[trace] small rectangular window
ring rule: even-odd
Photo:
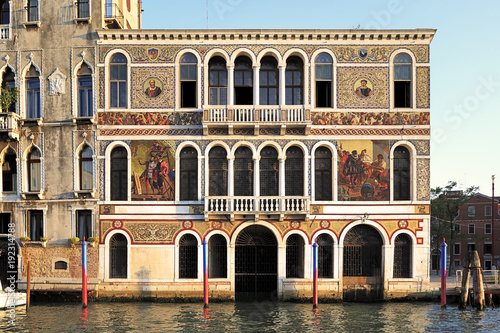
[[[468,233],[471,234],[475,234],[475,224],[469,224],[468,227]]]
[[[78,78],[78,101],[79,111],[78,117],[89,117],[93,116],[92,89],[92,81],[91,77],[86,78]]]
[[[10,222],[10,213],[0,213],[0,234],[9,234],[8,229],[8,225]]]
[[[454,246],[454,254],[456,255],[460,255],[460,243],[455,243]]]
[[[468,243],[468,251],[471,252],[469,251],[474,251],[476,250],[475,245],[475,243]]]
[[[490,223],[486,223],[488,224],[485,224],[485,234],[491,234],[492,232],[491,224]]]
[[[27,106],[26,104],[27,110],[27,118],[34,119],[41,118],[40,99],[40,82],[38,78],[33,80],[27,80],[26,82],[27,94],[26,98]]]
[[[92,236],[92,214],[90,210],[78,210],[76,216],[77,219],[76,224],[76,230],[77,234],[76,236],[81,240],[85,239],[88,240],[88,238]]]
[[[490,206],[485,206],[485,216],[492,216],[492,207]]]
[[[39,0],[28,0],[27,7],[25,7],[27,11],[27,21],[30,22],[34,22],[39,21]]]
[[[43,236],[43,211],[39,210],[32,210],[28,212],[27,231],[28,237],[29,237],[31,241],[40,241]]]
[[[484,246],[484,254],[491,254],[492,252],[492,244],[490,243],[485,243]]]
[[[395,81],[394,84],[394,107],[397,108],[407,108],[411,107],[411,82],[409,81]]]
[[[475,216],[475,206],[468,206],[468,216],[471,217]]]
[[[90,0],[77,0],[76,3],[77,18],[81,19],[86,18],[90,18]]]

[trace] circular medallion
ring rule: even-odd
[[[184,221],[183,223],[183,227],[186,229],[188,229],[192,228],[193,224],[191,221]]]
[[[296,221],[292,221],[294,222],[291,222],[291,228],[296,229],[298,229],[300,226],[300,222]]]
[[[221,228],[221,223],[219,222],[213,222],[212,224],[212,228],[217,229]]]
[[[399,227],[402,228],[406,228],[408,226],[408,222],[405,220],[400,220],[398,223]]]
[[[330,226],[330,222],[325,220],[321,221],[321,227],[325,229],[329,228]]]
[[[115,228],[122,228],[123,224],[121,221],[117,220],[113,222],[114,229]]]

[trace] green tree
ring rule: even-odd
[[[456,190],[457,182],[453,181],[449,181],[447,185],[443,187],[438,187],[431,189],[431,250],[439,249],[444,237],[448,246],[447,250],[450,255],[455,244],[455,240],[465,236],[455,231],[456,224],[454,219],[458,216],[459,207],[464,204],[476,194],[479,188],[478,186],[471,186],[464,190]],[[449,275],[455,270],[453,260],[450,260]]]

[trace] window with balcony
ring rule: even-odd
[[[304,189],[303,185],[304,181],[304,155],[302,149],[296,146],[292,146],[286,150],[285,171],[285,192],[286,196],[304,196]]]
[[[242,146],[238,147],[235,153],[234,168],[234,196],[253,196],[253,175],[254,177],[253,168],[253,154],[250,148]]]
[[[93,190],[93,152],[90,146],[86,145],[81,149],[79,156],[79,178],[80,190],[89,190],[89,191]]]
[[[260,157],[260,196],[278,196],[279,194],[278,185],[279,187],[279,168],[278,153],[275,148],[270,146],[266,146],[261,150]]]
[[[393,188],[394,192],[394,200],[410,200],[410,190],[411,186],[410,177],[410,154],[407,148],[402,146],[398,146],[394,151],[393,161],[394,177],[394,184]]]
[[[227,153],[224,148],[220,146],[212,147],[209,153],[209,196],[228,196],[227,186],[228,178],[227,180],[228,166]]]
[[[41,118],[41,106],[40,97],[41,99],[40,90],[40,83],[39,74],[35,66],[32,65],[26,75],[26,118],[31,119],[36,119]]]
[[[198,200],[198,154],[195,148],[191,147],[186,147],[181,150],[180,155],[180,184],[181,182],[180,191],[180,200],[186,201],[189,200]]]
[[[76,0],[75,4],[76,10],[76,18],[79,19],[87,19],[91,17],[90,8],[90,0]]]
[[[195,55],[191,53],[187,53],[182,56],[180,67],[181,101],[181,108],[195,108],[197,105],[197,72],[198,68],[197,63],[197,59]]]
[[[253,76],[252,63],[249,57],[241,56],[236,59],[235,63],[234,72],[234,82],[235,104],[238,105],[253,105]]]
[[[286,63],[285,78],[285,105],[299,105],[303,104],[303,62],[301,58],[297,56],[292,56],[287,59]]]
[[[87,64],[83,63],[77,73],[78,93],[78,117],[93,117],[93,97],[92,76],[92,72]]]
[[[400,53],[395,57],[394,62],[394,83],[393,81],[394,89],[393,93],[394,99],[394,108],[410,108],[413,106],[411,104],[412,96],[411,92],[412,88],[412,60],[409,54],[404,53]]]
[[[227,243],[225,238],[221,235],[214,235],[209,238],[208,243],[208,268],[209,278],[227,278]]]
[[[41,191],[41,153],[39,149],[35,147],[32,147],[30,152],[28,153],[27,158],[28,183],[28,192],[37,192]]]
[[[333,59],[330,54],[326,53],[322,53],[317,56],[315,63],[316,95],[316,107],[332,107],[332,100],[333,78]]]
[[[27,12],[27,22],[36,22],[40,21],[40,15],[39,0],[27,0],[26,10]]]
[[[16,162],[17,157],[13,149],[9,148],[3,159],[2,172],[2,192],[17,192],[17,160]]]
[[[316,149],[315,154],[315,200],[322,201],[329,201],[333,200],[332,193],[332,154],[329,148],[323,146]]]
[[[127,58],[122,54],[118,53],[113,55],[111,59],[110,66],[110,106],[112,108],[127,108],[127,79],[128,65]]]
[[[209,64],[209,105],[227,105],[227,71],[226,62],[221,56],[217,56],[210,59]]]
[[[259,90],[260,105],[279,105],[279,76],[278,65],[277,61],[274,57],[270,56],[264,56],[261,61],[259,85]]]
[[[110,188],[111,200],[127,200],[128,194],[128,155],[126,149],[123,147],[117,147],[112,150],[111,155],[111,177]]]
[[[196,279],[198,276],[198,242],[195,236],[188,234],[182,236],[179,242],[179,278],[184,279]]]
[[[412,243],[411,238],[405,234],[401,234],[396,237],[395,241],[394,254],[394,263],[393,272],[394,278],[411,278],[411,273]]]
[[[326,234],[322,234],[317,237],[316,242],[318,245],[318,278],[333,278],[333,272],[334,256],[333,258],[334,250],[334,243],[333,239],[330,235]]]
[[[44,236],[43,223],[43,211],[41,210],[32,210],[28,211],[28,217],[27,234],[31,241],[39,241],[42,239],[40,238]]]
[[[88,240],[88,238],[92,236],[92,211],[90,210],[77,210],[76,213],[76,237],[77,237],[81,240]]]
[[[304,239],[299,235],[295,234],[288,237],[286,244],[286,278],[304,278]]]
[[[15,75],[11,68],[8,65],[2,76],[2,94],[9,94],[12,95],[10,96],[17,95],[16,88],[15,79]],[[16,112],[16,104],[14,100],[8,107],[7,110],[2,110],[2,112]],[[13,99],[12,96],[11,99]]]

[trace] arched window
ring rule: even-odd
[[[180,155],[180,184],[181,182],[180,191],[180,200],[198,200],[198,154],[195,148],[191,147],[186,147],[181,150]]]
[[[209,105],[227,105],[227,71],[226,62],[221,56],[217,56],[210,59],[209,64]]]
[[[285,105],[299,105],[303,104],[303,63],[302,59],[297,56],[292,56],[287,59],[286,65],[285,76]]]
[[[278,184],[279,186],[279,169],[278,152],[274,147],[270,146],[265,146],[261,151],[260,158],[260,196],[279,196]]]
[[[221,235],[214,235],[209,238],[208,245],[208,268],[209,278],[227,278],[227,243],[225,238]]]
[[[329,201],[333,200],[332,193],[332,155],[331,150],[323,146],[316,149],[315,154],[315,200],[322,201]]]
[[[318,55],[315,62],[316,95],[316,107],[332,107],[332,98],[333,76],[333,60],[330,54],[324,52]]]
[[[220,146],[216,146],[211,149],[209,153],[209,196],[228,196],[227,187],[227,178],[228,168],[227,153],[225,149]]]
[[[296,146],[292,146],[286,150],[285,173],[285,196],[303,196],[304,194],[303,186],[304,174],[303,150]]]
[[[412,59],[408,54],[404,53],[400,53],[395,57],[394,62],[394,108],[410,108],[411,106],[412,94],[411,96],[412,84]]]
[[[14,90],[16,86],[15,81],[15,77],[14,73],[11,68],[8,65],[7,67],[3,74],[2,79],[2,94],[14,94],[13,90]],[[6,110],[1,110],[4,112],[16,112],[16,104],[15,99],[7,108]]]
[[[250,59],[244,56],[240,56],[235,60],[234,75],[235,105],[253,105],[253,78],[252,63]]]
[[[279,77],[278,64],[275,58],[271,56],[266,56],[261,59],[260,78],[260,83],[259,87],[260,91],[259,95],[260,101],[260,105],[279,105]]]
[[[354,227],[348,231],[344,239],[343,260],[343,276],[373,276],[378,277],[382,276],[382,248],[383,242],[379,233],[373,228],[373,227],[363,224]]]
[[[286,244],[286,278],[304,278],[304,239],[299,235],[295,234],[288,237]]]
[[[93,156],[92,158],[93,153],[91,148],[87,145],[85,145],[80,152],[79,159],[80,183],[80,190],[93,190]]]
[[[127,64],[127,58],[123,54],[117,53],[112,56],[110,63],[110,108],[126,108],[127,106]]]
[[[198,276],[198,243],[196,237],[189,234],[187,234],[182,236],[179,242],[179,278],[190,279],[196,279]]]
[[[110,188],[111,200],[127,200],[128,194],[128,159],[127,150],[123,147],[117,147],[112,150],[111,155],[111,177]]]
[[[86,63],[83,63],[77,72],[78,94],[78,117],[93,117],[93,110],[92,77],[92,71]]]
[[[35,147],[32,147],[30,152],[29,152],[27,157],[28,175],[28,192],[37,192],[41,190],[41,153],[39,149]]]
[[[40,85],[39,74],[35,67],[36,66],[31,65],[26,75],[26,118],[34,119],[41,118],[40,97]]]
[[[334,251],[333,246],[334,244],[333,239],[330,235],[326,234],[322,234],[317,237],[316,243],[318,244],[318,278],[333,278],[333,261],[334,257],[333,255]]]
[[[109,249],[109,267],[110,271],[109,276],[111,278],[127,278],[128,264],[128,252],[127,247],[128,243],[126,237],[122,234],[115,234],[110,238]]]
[[[180,67],[181,98],[181,108],[195,108],[197,105],[197,59],[195,55],[191,53],[187,53],[182,56]]]
[[[235,153],[234,168],[234,196],[253,196],[253,156],[252,152],[250,148],[241,146],[237,148]]]
[[[411,261],[412,253],[411,255],[412,247],[412,243],[411,239],[408,235],[404,234],[400,234],[395,238],[394,257],[394,268],[393,270],[394,278],[411,278]]]
[[[0,24],[3,25],[8,25],[10,22],[10,0],[3,0],[1,1],[0,2]],[[8,33],[8,31],[6,36],[1,36],[4,38],[9,38]]]
[[[17,166],[16,155],[14,151],[10,148],[4,156],[2,168],[2,188],[3,192],[17,192]]]
[[[410,190],[411,186],[410,175],[410,154],[407,148],[401,146],[395,147],[393,161],[394,183],[393,187],[394,191],[394,200],[410,200]]]

